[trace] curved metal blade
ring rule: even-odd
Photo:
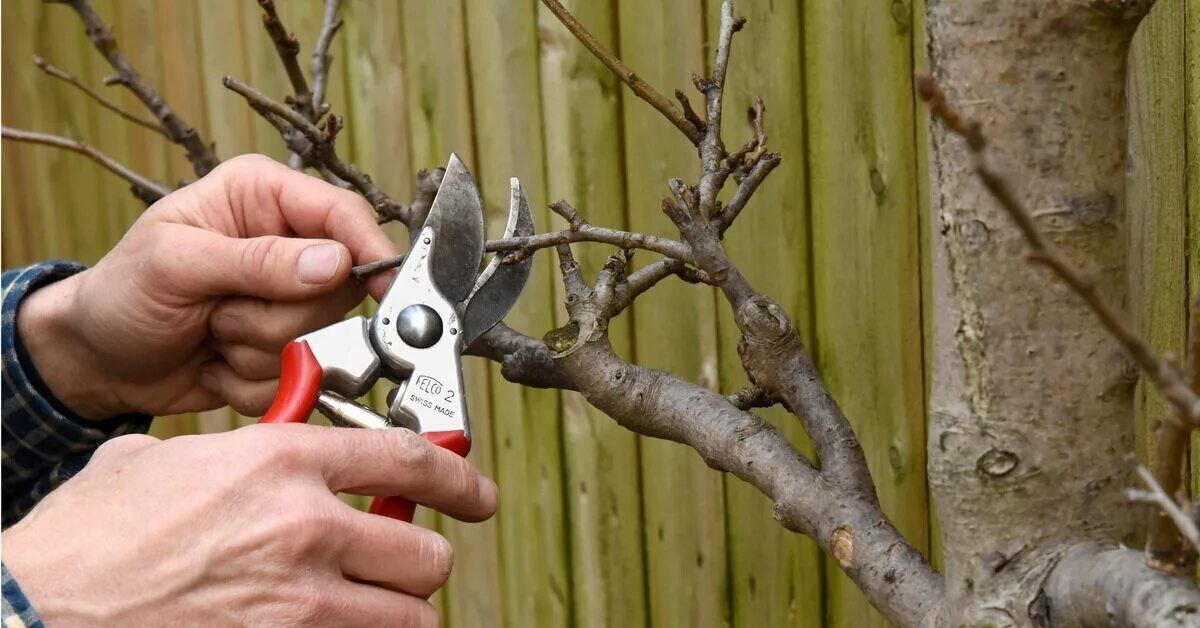
[[[532,266],[532,255],[517,263],[502,264],[504,252],[495,254],[478,278],[468,299],[464,316],[464,346],[469,346],[477,337],[493,327],[504,317],[516,302],[529,276]],[[518,179],[512,178],[510,182],[510,205],[508,221],[503,237],[524,236],[532,235],[534,231],[532,216]]]
[[[482,204],[477,187],[469,171],[457,155],[452,153],[437,194],[432,204],[425,226],[434,228],[436,238],[430,260],[430,271],[436,287],[449,302],[458,303],[469,295],[474,285],[484,250],[484,220]]]

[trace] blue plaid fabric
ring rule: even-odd
[[[2,368],[2,413],[0,445],[2,452],[2,491],[0,501],[3,527],[7,527],[20,519],[46,495],[84,467],[97,447],[105,441],[118,435],[147,431],[152,417],[140,414],[123,415],[101,422],[86,421],[72,412],[54,397],[36,370],[19,337],[16,321],[18,309],[25,296],[40,287],[82,271],[85,267],[75,262],[53,261],[3,272],[0,329]],[[3,628],[43,625],[8,570],[3,568]]]
[[[4,628],[44,628],[44,624],[37,612],[32,606],[7,568],[1,565],[2,573],[2,615]]]

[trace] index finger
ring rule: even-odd
[[[393,256],[398,253],[397,247],[376,222],[374,212],[369,203],[361,196],[290,168],[270,158],[248,154],[226,162],[219,170],[234,212],[247,233],[239,234],[245,237],[264,235],[281,235],[280,230],[308,238],[329,238],[344,244],[350,251],[354,264],[358,265]],[[368,283],[368,290],[378,299],[387,288],[387,276],[375,276]]]
[[[304,425],[273,425],[265,427],[276,433],[283,429],[294,429],[301,445],[302,455],[319,467],[330,491],[381,496],[400,496],[464,521],[482,521],[494,514],[498,500],[498,490],[494,482],[482,475],[464,458],[430,443],[419,435],[402,427],[383,430],[323,427]]]

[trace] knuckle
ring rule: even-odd
[[[255,174],[259,168],[275,163],[273,159],[263,154],[255,153],[249,153],[236,156],[222,163],[219,167],[226,176],[236,177],[246,174]]]
[[[329,620],[334,619],[336,605],[323,588],[314,583],[309,585],[298,587],[296,591],[291,615],[288,619],[287,625],[312,626],[322,626]]]
[[[242,415],[250,417],[256,417],[264,414],[269,406],[271,399],[265,395],[250,391],[230,392],[225,400],[229,406]]]
[[[267,276],[278,266],[283,247],[281,238],[277,236],[260,236],[246,241],[240,252],[239,266],[253,276]]]
[[[305,455],[304,449],[300,439],[289,433],[293,431],[277,425],[252,425],[241,429],[248,441],[248,445],[263,464],[270,468],[285,472],[294,473],[304,467]]]
[[[314,556],[322,556],[331,551],[335,543],[336,517],[325,508],[309,505],[298,506],[297,504],[311,504],[316,501],[311,494],[298,494],[294,491],[284,491],[285,504],[280,505],[279,513],[270,527],[276,555],[289,564],[303,562]]]
[[[93,460],[104,461],[114,457],[119,457],[133,450],[149,445],[160,442],[158,438],[145,434],[138,433],[122,435],[104,442],[96,450],[93,455]]]
[[[425,471],[433,467],[436,461],[436,453],[431,445],[416,433],[410,430],[401,428],[388,431],[392,438],[393,446],[397,453],[401,466],[413,472]]]

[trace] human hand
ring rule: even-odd
[[[264,413],[276,391],[281,347],[299,335],[339,320],[366,297],[363,288],[347,280],[352,266],[397,254],[394,245],[376,224],[367,202],[357,195],[295,171],[264,156],[246,155],[227,161],[205,177],[159,200],[141,216],[116,246],[91,269],[31,293],[17,314],[21,335],[40,374],[58,398],[83,417],[101,419],[130,411],[163,414],[205,410],[226,405],[252,417]],[[366,286],[378,297],[386,288],[387,277],[376,277]]]
[[[435,532],[403,522],[358,511],[336,498],[337,491],[376,495],[400,495],[468,522],[490,518],[497,505],[497,487],[460,457],[405,429],[369,430],[286,424],[248,426],[228,433],[178,437],[163,442],[145,435],[123,436],[103,444],[83,471],[46,497],[29,515],[3,533],[3,560],[48,625],[59,627],[108,625],[401,626],[437,626],[436,612],[425,599],[444,583],[451,569],[452,551],[447,541]]]

